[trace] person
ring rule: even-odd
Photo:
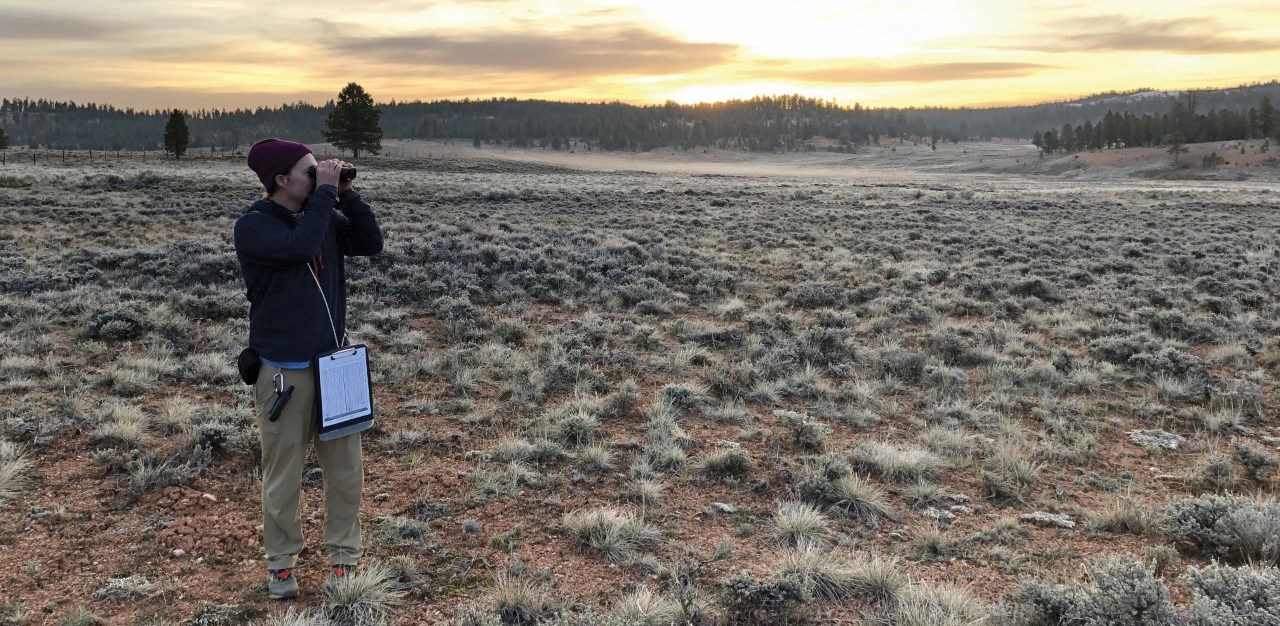
[[[247,154],[248,165],[264,186],[265,196],[250,206],[234,223],[234,244],[249,303],[249,348],[262,359],[253,391],[261,444],[263,537],[268,575],[268,597],[275,599],[297,597],[298,585],[294,571],[304,544],[299,506],[304,460],[311,442],[323,473],[325,508],[324,543],[330,565],[329,577],[350,575],[363,551],[359,515],[363,485],[361,440],[359,433],[324,442],[317,438],[313,357],[344,344],[347,295],[344,256],[376,256],[383,248],[381,229],[371,208],[362,201],[351,180],[340,182],[340,171],[348,163],[335,159],[318,162],[310,148],[300,143],[273,138],[256,142]],[[277,387],[294,387],[277,419],[268,415],[277,398]],[[314,166],[314,180],[307,172]]]

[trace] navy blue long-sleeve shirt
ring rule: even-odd
[[[265,359],[281,362],[304,362],[325,351],[335,348],[334,333],[340,340],[344,337],[347,296],[344,256],[371,256],[380,253],[384,244],[380,227],[373,212],[353,189],[339,195],[333,185],[319,185],[308,198],[303,211],[296,217],[286,209],[265,200],[257,201],[237,219],[234,229],[234,245],[250,305],[249,346]],[[323,299],[309,268],[318,251],[321,267],[317,275],[324,294]],[[325,312],[325,298],[332,316],[333,329]]]

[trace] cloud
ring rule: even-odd
[[[745,72],[744,78],[776,78],[821,83],[865,84],[872,83],[920,83],[983,79],[1010,78],[1027,76],[1056,66],[1035,63],[1013,62],[962,62],[922,63],[896,66],[844,62],[838,66],[810,67],[794,67],[774,62],[765,67],[759,67]]]
[[[1066,20],[1033,36],[1002,47],[1015,49],[1048,52],[1086,51],[1091,52],[1156,51],[1184,54],[1225,54],[1262,52],[1280,49],[1280,42],[1232,36],[1227,28],[1211,18],[1188,17],[1184,18],[1141,20],[1121,15],[1096,15]]]
[[[706,68],[729,61],[738,50],[737,46],[727,44],[686,42],[637,27],[599,32],[595,30],[553,34],[523,33],[449,37],[420,34],[398,35],[337,36],[328,45],[333,52],[362,60],[399,65],[417,65],[557,75],[597,76],[608,75],[657,75],[682,73]]]
[[[139,29],[136,25],[108,20],[97,21],[68,15],[27,11],[19,9],[6,9],[4,17],[0,21],[0,38],[11,40],[101,40],[133,32]]]

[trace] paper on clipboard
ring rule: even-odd
[[[346,350],[337,351],[317,359],[321,414],[321,427],[326,428],[369,416],[372,412],[371,394],[366,346],[358,345]]]

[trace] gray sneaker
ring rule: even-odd
[[[299,589],[297,581],[292,568],[283,568],[285,569],[269,570],[268,591],[268,598],[274,600],[296,598],[299,593]]]

